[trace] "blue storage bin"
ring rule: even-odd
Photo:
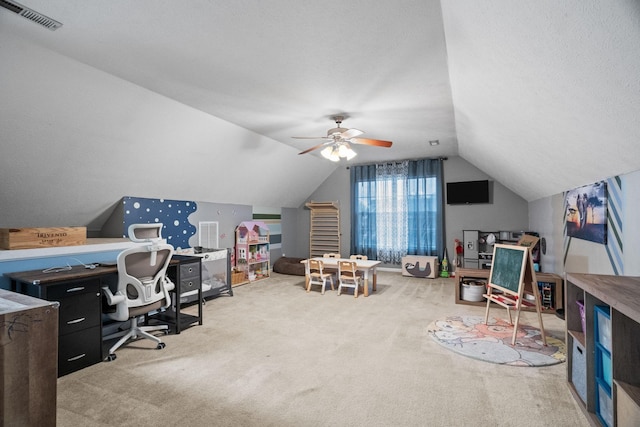
[[[610,390],[612,387],[612,373],[611,354],[605,349],[600,345],[596,345],[596,378],[597,378],[603,381],[608,385]]]

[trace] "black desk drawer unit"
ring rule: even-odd
[[[64,280],[47,283],[43,283],[39,280],[24,281],[17,285],[17,291],[31,296],[49,301],[58,301],[60,305],[58,317],[58,377],[62,376],[102,361],[102,307],[100,283],[100,277],[93,277],[84,279]]]
[[[42,288],[45,293],[43,299],[60,302],[59,315],[59,330],[58,375],[62,376],[96,363],[102,361],[101,308],[101,297],[100,280],[96,278],[50,285]]]
[[[173,303],[171,307],[165,311],[148,317],[149,318],[174,325],[174,333],[179,334],[183,328],[191,325],[197,322],[201,326],[203,322],[202,313],[202,292],[201,259],[197,257],[174,255],[173,259],[180,262],[178,268],[171,268],[167,270],[167,275],[175,285],[175,289],[172,292]],[[198,306],[198,316],[181,313],[181,294],[192,290],[197,290]]]
[[[201,277],[200,260],[197,262],[187,264],[183,264],[179,266],[180,271],[179,273],[179,283],[175,284],[180,287],[180,293],[186,293],[194,290],[198,290],[200,286],[201,281]],[[178,280],[175,276],[174,279]]]
[[[96,336],[101,336],[101,326],[96,326],[73,333],[59,336],[58,368],[59,372],[58,375],[62,376],[102,361],[102,349],[101,345],[95,345]]]

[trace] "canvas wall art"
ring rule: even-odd
[[[603,244],[607,244],[607,186],[605,181],[601,181],[596,183],[576,188],[567,192],[565,196],[566,220],[566,232],[568,236]]]

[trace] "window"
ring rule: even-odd
[[[406,161],[373,165],[355,166],[351,168],[352,211],[352,253],[361,253],[385,263],[400,264],[402,256],[409,254],[416,255],[437,255],[443,250],[442,173],[441,160],[424,159],[413,161]]]

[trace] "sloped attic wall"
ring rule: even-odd
[[[558,273],[573,272],[594,274],[640,276],[640,264],[637,260],[640,256],[640,223],[637,218],[637,213],[640,206],[640,170],[631,173],[607,178],[607,242],[604,244],[578,238],[566,236],[566,221],[574,220],[567,213],[567,205],[564,192],[529,203],[530,227],[539,230],[547,239],[546,252],[542,258],[543,271],[553,271]]]
[[[32,44],[0,29],[0,121],[2,152],[0,159],[0,227],[55,226],[87,225],[90,231],[99,230],[115,205],[123,196],[133,194],[139,197],[179,199],[278,207],[298,207],[336,166],[314,156],[298,156],[295,149],[254,133]]]
[[[528,201],[532,201],[613,176],[640,170],[640,78],[640,1],[630,0],[609,2],[577,0],[551,1],[460,0],[442,1],[443,17],[460,155]]]

